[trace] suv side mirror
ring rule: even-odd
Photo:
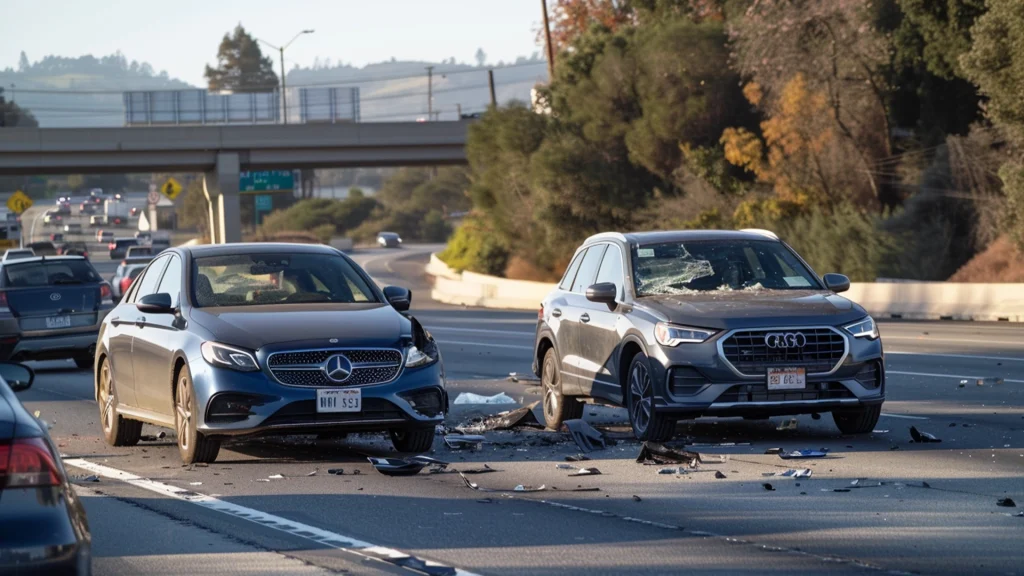
[[[823,279],[827,288],[836,293],[840,293],[849,290],[850,286],[850,281],[848,277],[842,274],[830,273],[824,275]]]
[[[618,293],[618,288],[614,283],[608,282],[603,282],[589,286],[586,291],[586,297],[589,301],[611,305],[615,304]]]
[[[402,312],[409,310],[411,303],[411,299],[412,295],[410,290],[396,286],[386,286],[383,290],[386,299],[397,311]]]
[[[156,293],[143,296],[136,305],[137,309],[141,312],[157,314],[170,314],[174,312],[170,294],[166,293]]]
[[[33,370],[27,366],[18,363],[0,362],[0,376],[14,392],[19,392],[30,388],[33,384],[35,375]]]

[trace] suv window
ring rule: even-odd
[[[149,267],[144,274],[141,281],[136,281],[137,287],[130,298],[131,302],[135,302],[143,296],[155,293],[161,275],[170,257],[165,256],[154,261]]]
[[[617,246],[609,245],[606,251],[599,270],[595,283],[609,282],[615,284],[617,291],[617,297],[621,298],[623,291],[623,272],[621,252]]]
[[[3,274],[3,285],[10,288],[43,286],[65,284],[80,284],[100,282],[100,277],[86,260],[71,259],[73,260],[44,260],[21,263],[17,261],[5,264],[2,268]]]
[[[179,303],[180,289],[182,276],[181,261],[177,256],[172,255],[167,268],[156,292],[159,293],[168,293],[171,297],[172,307],[177,307]]]
[[[572,292],[579,293],[585,293],[587,287],[593,284],[600,264],[605,251],[606,245],[597,245],[589,248],[582,261],[573,284]]]
[[[578,253],[569,266],[562,280],[559,285],[559,289],[569,291],[570,290],[577,271],[584,257],[586,250],[583,250]]]

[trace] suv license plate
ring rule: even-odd
[[[317,389],[317,413],[361,412],[361,389],[357,388],[347,388],[345,389]]]
[[[769,391],[774,390],[784,390],[805,389],[806,385],[806,379],[805,368],[801,367],[796,367],[792,368],[767,368],[767,387]]]
[[[45,321],[47,329],[52,329],[67,328],[71,327],[71,317],[67,315],[62,316],[47,317]]]

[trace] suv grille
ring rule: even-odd
[[[268,359],[268,367],[275,378],[282,384],[293,386],[316,387],[344,387],[361,386],[385,383],[394,380],[401,370],[404,355],[397,349],[325,349],[272,353]],[[328,378],[325,369],[328,359],[336,355],[341,355],[347,358],[352,366],[351,376],[343,382],[334,382]]]
[[[767,367],[804,367],[809,374],[831,372],[843,358],[846,351],[846,339],[841,333],[829,328],[806,328],[804,329],[773,329],[736,331],[722,342],[722,351],[726,359],[741,373],[752,376],[761,376]],[[806,344],[800,347],[771,348],[766,341],[768,334],[802,334]]]
[[[755,385],[749,384],[734,385],[719,396],[714,402],[719,403],[727,402],[734,403],[757,402],[789,402],[823,400],[833,400],[853,398],[857,397],[838,381],[837,382],[823,383],[808,384],[808,388],[804,390],[788,390],[768,391],[766,385],[762,384]]]

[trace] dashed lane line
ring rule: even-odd
[[[414,571],[427,574],[451,574],[457,576],[478,576],[471,572],[440,563],[417,558],[395,549],[384,547],[250,508],[229,502],[210,496],[138,476],[128,472],[82,459],[65,459],[65,464],[91,472],[100,476],[122,481],[133,486],[254,523],[312,541],[328,547],[341,550],[370,559],[382,561]]]
[[[903,371],[898,371],[886,370],[887,375],[893,374],[900,375],[917,376],[943,378],[953,378],[971,380],[984,380],[986,377],[975,375],[940,374],[938,373],[927,373]],[[1024,383],[1024,379],[1013,379],[1001,378],[1002,382],[1007,383]]]

